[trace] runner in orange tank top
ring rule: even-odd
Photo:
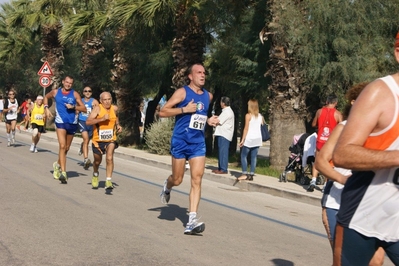
[[[122,128],[119,124],[118,111],[118,107],[112,104],[112,95],[108,92],[103,92],[100,96],[100,104],[94,107],[86,121],[87,126],[93,125],[93,131],[92,144],[94,160],[93,163],[93,167],[92,188],[97,189],[99,185],[98,177],[99,175],[98,169],[102,161],[102,155],[106,154],[106,176],[105,189],[113,189],[112,176],[114,165],[113,156],[114,158],[114,151],[118,146],[116,134],[121,132]]]

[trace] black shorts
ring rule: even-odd
[[[39,133],[44,133],[45,129],[44,126],[37,125],[36,123],[32,123],[31,125],[33,130],[34,129],[37,128]]]
[[[5,122],[7,124],[11,124],[12,121],[18,121],[15,119],[10,120],[6,119]]]
[[[106,154],[106,150],[107,148],[110,144],[114,144],[115,146],[114,150],[118,148],[118,146],[119,146],[117,142],[97,142],[98,147],[97,145],[96,147],[94,143],[92,143],[92,147],[93,153],[100,155]]]

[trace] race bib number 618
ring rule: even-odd
[[[207,118],[207,116],[198,114],[193,114],[191,117],[190,121],[189,128],[197,130],[204,130],[206,124]]]

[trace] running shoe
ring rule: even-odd
[[[311,181],[308,188],[307,189],[308,192],[313,192],[315,188],[316,184],[316,182],[315,181]]]
[[[94,189],[98,189],[99,184],[98,177],[98,173],[96,174],[97,173],[93,173],[92,182],[91,180],[92,188]]]
[[[59,167],[58,162],[54,162],[53,165],[53,175],[54,179],[58,179],[57,180],[59,179],[61,174],[60,169],[60,165]]]
[[[10,147],[11,145],[10,141],[7,142],[7,147]]]
[[[105,185],[105,189],[113,189],[114,188],[113,184],[111,180],[106,180]]]
[[[84,162],[84,166],[83,166],[85,170],[89,170],[87,169],[89,168],[91,163],[90,159],[85,159]]]
[[[163,204],[168,204],[168,203],[170,199],[170,192],[168,193],[166,193],[167,179],[166,179],[164,183],[164,185],[162,190],[160,194],[161,202]]]
[[[205,223],[197,221],[200,219],[195,218],[190,221],[192,222],[187,223],[186,227],[184,231],[184,234],[190,235],[202,233],[205,229]]]
[[[34,144],[31,144],[30,149],[29,148],[30,152],[34,152],[35,148]]]
[[[11,141],[11,145],[13,145],[14,147],[15,143],[15,138],[12,138]]]
[[[68,177],[67,176],[66,172],[62,172],[60,176],[59,175],[59,180],[60,180],[62,184],[67,184]]]
[[[38,151],[36,147],[35,146],[34,153],[38,153]]]
[[[80,146],[80,148],[78,152],[78,154],[80,157],[83,153],[83,141]]]

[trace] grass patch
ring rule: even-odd
[[[260,175],[264,175],[278,178],[281,173],[281,171],[270,166],[270,161],[268,158],[258,157],[257,160],[257,165],[255,169],[255,173]],[[236,170],[241,171],[240,153],[235,153],[234,155],[230,155],[229,158],[229,168],[232,169]],[[212,154],[211,156],[207,156],[206,159],[206,163],[212,165],[217,165],[218,163],[218,159],[217,155]],[[248,167],[249,169],[249,164]]]

